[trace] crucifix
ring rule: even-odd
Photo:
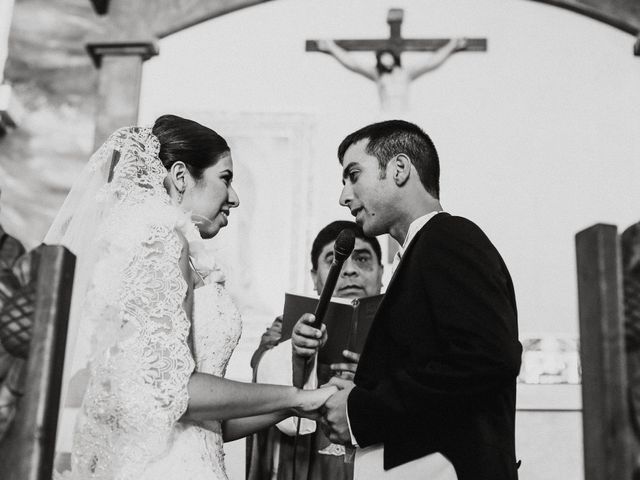
[[[408,95],[410,83],[420,76],[439,67],[456,51],[487,51],[487,40],[482,38],[434,39],[408,39],[402,37],[401,32],[404,10],[393,8],[389,10],[387,20],[391,31],[388,39],[327,40],[306,40],[306,51],[318,51],[330,54],[346,68],[375,82],[378,89],[382,110],[391,113],[402,113],[407,111],[409,106]],[[420,64],[410,67],[403,67],[401,63],[401,54],[408,51],[415,52],[434,52]],[[364,66],[349,52],[374,52],[376,56],[376,66]],[[389,236],[387,256],[388,263],[392,263],[398,247],[398,243]]]
[[[408,110],[408,94],[409,84],[418,77],[437,68],[451,55],[457,51],[487,51],[487,40],[482,38],[434,39],[409,39],[401,37],[401,29],[404,11],[393,7],[388,13],[387,22],[390,28],[390,36],[386,39],[328,40],[306,40],[306,51],[319,51],[330,54],[346,68],[375,82],[378,88],[382,109],[386,111],[400,112]],[[408,51],[415,52],[433,52],[424,62],[411,67],[402,67],[401,54]],[[372,67],[361,64],[350,52],[363,52],[366,51],[376,53],[376,66]]]

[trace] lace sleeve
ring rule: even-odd
[[[119,472],[119,478],[137,478],[148,462],[160,456],[168,447],[173,426],[186,410],[188,401],[187,383],[195,365],[188,344],[190,324],[184,305],[187,286],[180,267],[180,259],[183,245],[177,231],[164,225],[150,225],[144,238],[121,265],[104,264],[98,269],[104,282],[95,282],[92,294],[104,297],[104,302],[90,302],[94,305],[100,304],[101,327],[94,332],[94,352],[98,353],[91,363],[91,379],[85,396],[80,419],[74,438],[74,472],[96,473],[100,471],[107,474],[95,478],[111,478],[110,473]],[[108,279],[120,278],[116,293]],[[109,298],[110,288],[113,296]]]
[[[130,420],[140,427],[151,424],[160,428],[169,428],[181,417],[186,409],[188,400],[186,387],[194,365],[190,350],[187,344],[190,323],[183,306],[187,288],[179,263],[182,243],[175,232],[163,227],[154,227],[148,239],[125,270],[121,289],[122,323],[117,347],[112,358],[117,362],[122,361],[122,369],[126,381],[122,394],[131,399],[125,403],[134,406],[133,412],[137,415]]]

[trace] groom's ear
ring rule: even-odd
[[[409,158],[406,154],[402,153],[392,158],[389,162],[392,162],[392,167],[391,172],[393,176],[394,181],[397,186],[401,186],[405,184],[408,180],[410,176],[411,172],[411,162]]]

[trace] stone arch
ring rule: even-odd
[[[157,40],[203,22],[242,9],[262,4],[271,0],[142,0],[134,2],[127,0],[91,0],[97,13],[102,15],[100,36],[89,41],[87,47],[96,64],[100,67],[95,138],[95,145],[102,143],[110,133],[122,125],[135,123],[137,119],[142,68],[142,62],[158,53]],[[599,21],[637,37],[640,33],[640,4],[635,0],[531,0],[572,11]],[[640,56],[640,39],[635,44],[635,54]]]
[[[242,0],[220,1],[215,2],[198,0],[161,0],[156,2],[158,6],[155,11],[163,14],[156,13],[152,20],[152,31],[159,39],[199,23],[245,8],[261,4],[270,0]],[[572,11],[604,23],[630,34],[636,36],[640,33],[640,6],[634,0],[531,0]],[[176,12],[176,17],[170,14]],[[123,2],[113,1],[114,4]]]

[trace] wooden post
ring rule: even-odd
[[[617,228],[611,225],[598,224],[580,232],[576,236],[581,355],[582,367],[583,417],[585,472],[585,480],[599,480],[606,479],[631,480],[632,470],[632,456],[627,397],[626,364],[624,345],[622,295],[622,279]]]
[[[100,69],[99,76],[97,112],[94,144],[95,150],[118,128],[137,124],[143,61],[159,53],[156,40],[144,41],[96,41],[88,43],[87,48],[96,65]]]
[[[14,423],[0,446],[0,471],[3,480],[50,480],[52,476],[59,403],[67,330],[75,263],[75,256],[62,246],[41,246],[41,260],[38,276],[35,316],[27,365],[26,386]]]
[[[627,374],[630,423],[632,424],[634,459],[635,457],[634,475],[640,475],[640,464],[639,460],[640,446],[640,221],[625,230],[621,236],[623,282],[624,290],[625,344],[627,367]]]

